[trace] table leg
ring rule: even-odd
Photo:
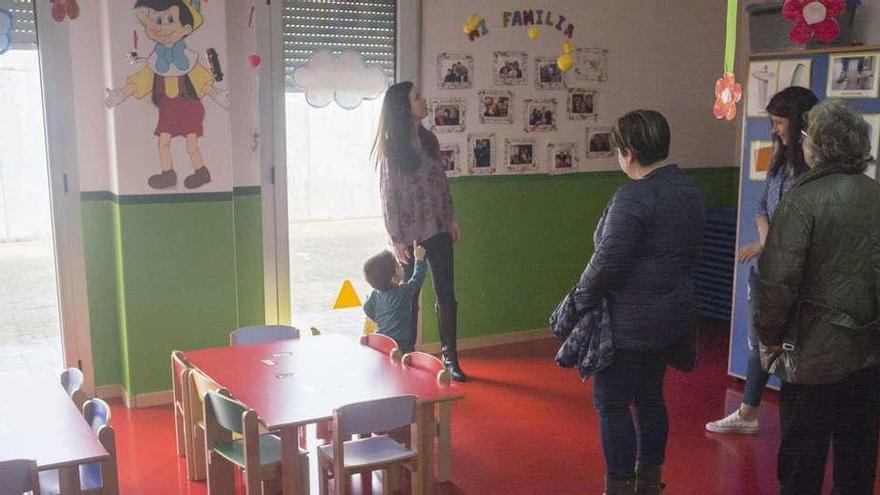
[[[293,426],[288,426],[281,429],[282,467],[282,495],[297,495],[299,490],[300,477],[299,446],[299,427]]]
[[[79,465],[72,465],[59,468],[59,490],[61,495],[79,495],[81,492],[80,486]]]
[[[418,409],[419,421],[417,429],[418,431],[418,445],[417,450],[419,457],[418,477],[422,495],[431,495],[433,488],[433,458],[435,431],[433,413],[433,403],[429,402],[420,402]],[[414,494],[416,487],[414,486]]]
[[[438,481],[443,482],[449,481],[450,476],[451,454],[451,403],[447,402],[441,402],[438,406],[439,411],[438,428]]]

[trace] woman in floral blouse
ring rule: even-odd
[[[420,124],[428,114],[425,100],[411,82],[401,82],[388,89],[384,98],[381,117],[373,151],[381,172],[380,185],[385,225],[398,261],[406,267],[406,279],[410,277],[413,267],[412,245],[414,241],[426,249],[437,301],[436,307],[443,360],[454,380],[465,381],[466,377],[459,365],[457,355],[457,305],[454,293],[453,260],[453,245],[461,236],[436,136]],[[419,294],[416,292],[412,307],[414,329],[417,321]]]

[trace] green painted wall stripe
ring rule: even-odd
[[[451,188],[463,236],[455,250],[455,287],[459,313],[458,338],[479,337],[546,327],[549,314],[564,294],[577,280],[593,252],[593,232],[607,202],[626,177],[622,172],[600,172],[559,176],[501,176],[490,178],[461,178],[452,182]],[[685,169],[702,190],[707,209],[736,205],[739,168],[734,167],[704,169]],[[430,281],[426,281],[423,290],[423,342],[438,341],[434,296]]]
[[[122,384],[129,393],[137,394],[166,389],[169,382],[168,357],[171,350],[224,344],[229,331],[235,327],[264,322],[261,196],[258,188],[242,188],[241,193],[185,195],[190,202],[168,201],[128,201],[107,191],[81,193],[87,283],[96,385]]]
[[[261,186],[243,186],[239,187],[235,187],[233,190],[233,196],[260,195],[262,190]]]
[[[191,203],[209,201],[229,201],[234,196],[252,196],[261,194],[261,186],[234,188],[231,192],[193,193],[171,194],[136,195],[117,195],[108,191],[84,191],[79,194],[82,201],[111,201],[118,204],[168,204]]]

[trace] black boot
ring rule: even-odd
[[[625,479],[623,480],[615,479],[606,478],[604,495],[633,495],[635,492],[635,483],[633,479]]]
[[[442,360],[449,372],[452,379],[459,382],[463,382],[467,381],[467,377],[460,367],[457,355],[456,347],[453,343],[452,345],[442,345]]]
[[[459,365],[457,353],[457,304],[454,299],[450,302],[445,304],[438,304],[435,306],[438,316],[439,335],[441,342],[442,360],[449,371],[452,379],[459,382],[466,382],[467,378]]]
[[[661,482],[661,466],[644,466],[636,465],[636,480],[635,493],[639,495],[660,495],[666,485]]]

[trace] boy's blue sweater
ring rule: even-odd
[[[396,341],[401,353],[413,352],[415,346],[416,334],[415,322],[413,318],[413,304],[415,304],[415,297],[422,285],[426,270],[424,260],[416,260],[412,277],[408,281],[388,290],[374,290],[365,302],[363,307],[365,314],[377,323],[378,333],[388,336]]]

